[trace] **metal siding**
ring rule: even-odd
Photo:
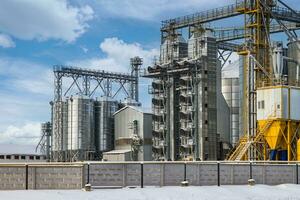
[[[291,109],[291,119],[296,120],[300,120],[300,89],[291,89],[291,103],[290,101]]]

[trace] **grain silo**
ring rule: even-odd
[[[63,101],[59,102],[55,102],[52,107],[54,115],[53,116],[53,135],[51,138],[51,145],[52,143],[51,150],[51,156],[54,161],[62,161],[65,159],[67,147],[68,129],[68,106],[67,102]]]
[[[300,75],[299,69],[300,65],[300,40],[296,41],[294,41],[289,43],[288,46],[288,57],[292,59],[293,61],[288,63],[288,79],[289,85],[299,85]]]
[[[117,111],[118,107],[118,102],[108,97],[104,97],[99,100],[94,101],[95,121],[95,141],[96,155],[96,159],[101,159],[102,157],[102,153],[105,152],[112,150],[114,147],[114,121],[113,114]]]
[[[68,161],[74,161],[89,160],[93,159],[95,151],[94,138],[94,107],[93,100],[85,96],[77,96],[69,98],[67,101],[68,105],[68,134],[67,143],[68,157],[65,159]]]

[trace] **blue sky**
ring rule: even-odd
[[[0,143],[33,144],[37,142],[40,130],[40,123],[49,120],[49,102],[53,96],[53,84],[52,66],[56,64],[71,64],[76,66],[122,72],[129,72],[129,58],[137,55],[143,57],[145,66],[150,65],[154,56],[158,55],[160,40],[160,21],[166,19],[192,13],[199,11],[233,3],[235,0],[140,0],[14,0],[0,0],[0,7],[0,132]],[[141,97],[143,105],[150,107],[150,97],[147,93],[147,88],[145,79],[141,88]],[[289,0],[292,5],[299,8],[296,0]],[[233,25],[241,20],[226,21]]]

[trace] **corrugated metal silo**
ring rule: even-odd
[[[101,157],[102,152],[113,150],[114,146],[114,121],[113,114],[117,111],[118,107],[118,102],[113,100],[109,98],[104,98],[98,101],[97,99],[94,103],[95,111],[95,145],[98,159],[100,157]]]
[[[69,158],[66,159],[72,161],[83,160],[87,160],[92,159],[95,150],[94,139],[94,107],[93,100],[87,97],[83,96],[75,96],[77,97],[72,97],[67,100],[68,104],[68,137],[67,148],[69,152]]]
[[[63,102],[55,102],[53,106],[53,113],[57,113],[58,114],[53,116],[53,128],[52,145],[51,149],[52,153],[51,152],[53,158],[54,157],[60,159],[55,161],[60,161],[64,159],[65,152],[67,149],[68,126],[68,106],[67,102],[61,101]],[[59,157],[55,155],[60,154]]]

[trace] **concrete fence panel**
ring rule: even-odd
[[[179,186],[184,179],[184,164],[182,163],[178,163],[170,164],[172,163],[167,163],[165,164],[164,165],[164,185],[169,186]]]
[[[198,166],[199,180],[198,185],[202,186],[207,185],[207,186],[212,185],[217,185],[217,164],[215,163],[202,163],[204,164],[199,164]]]
[[[248,184],[248,181],[250,177],[250,164],[241,164],[237,165],[231,164],[233,172],[232,184],[237,185],[243,185]]]
[[[197,186],[199,185],[199,174],[200,176],[199,169],[199,164],[193,163],[188,163],[186,169],[187,177],[187,181],[188,181],[190,185]]]
[[[33,178],[33,189],[80,189],[83,187],[82,178],[83,176],[82,171],[82,167],[78,166],[79,167],[73,166],[61,166],[63,167],[49,166],[46,167],[42,166],[37,166],[39,167],[34,167],[32,168],[33,172],[32,174]]]
[[[125,185],[128,186],[140,186],[141,178],[141,164],[136,164],[128,163],[130,164],[126,164],[126,181]]]
[[[114,164],[105,163],[101,164],[90,164],[90,169],[89,173],[90,179],[90,183],[94,186],[124,186],[125,180],[124,181],[125,175],[125,169],[124,164]]]
[[[295,165],[269,165],[265,166],[265,183],[263,184],[271,185],[275,185],[285,183],[290,183],[292,184],[296,182],[295,178],[296,176],[296,174]]]
[[[144,166],[144,183],[145,185],[154,186],[163,186],[164,184],[164,164],[152,164],[145,163]]]
[[[5,166],[1,166],[0,169],[0,189],[3,190],[20,190],[25,189],[25,166],[10,166],[12,167]]]

